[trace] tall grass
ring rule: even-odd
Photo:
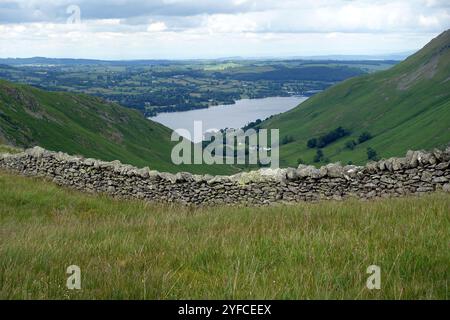
[[[291,299],[448,299],[448,289],[450,258],[450,197],[446,194],[435,194],[417,198],[390,199],[367,202],[357,201],[309,203],[263,208],[195,208],[147,204],[143,202],[114,200],[105,196],[88,195],[64,189],[38,179],[23,178],[0,172],[0,299]],[[66,288],[66,268],[73,264],[80,266],[82,275],[82,289],[71,291]],[[368,290],[365,285],[367,277],[366,268],[373,264],[381,266],[381,290]]]
[[[8,153],[13,154],[18,153],[24,150],[22,150],[22,149],[6,145],[0,144],[0,154],[3,153]]]

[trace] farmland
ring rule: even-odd
[[[275,96],[312,95],[348,78],[388,68],[396,63],[392,61],[353,61],[339,62],[335,61],[277,60],[272,61],[246,60],[229,61],[213,60],[171,61],[121,61],[65,60],[35,58],[31,59],[0,59],[0,78],[31,85],[51,91],[67,91],[94,95],[127,107],[138,109],[147,116],[152,116],[160,112],[184,111],[203,108],[220,104],[233,104],[236,100],[244,98],[261,98]]]

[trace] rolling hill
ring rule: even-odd
[[[233,169],[227,166],[214,167],[208,166],[174,166],[171,161],[171,151],[174,143],[170,141],[171,130],[159,124],[146,119],[138,111],[125,108],[115,104],[108,103],[98,98],[85,95],[59,92],[47,92],[30,86],[11,83],[0,79],[0,143],[21,147],[29,147],[38,145],[47,149],[81,155],[109,161],[115,160],[141,167],[148,166],[152,169],[171,172],[186,171],[206,173],[210,172],[219,173],[230,173]]]
[[[367,148],[372,148],[377,152],[379,157],[389,157],[403,154],[409,149],[427,149],[444,145],[450,142],[450,29],[434,39],[422,49],[403,62],[388,70],[353,78],[336,85],[325,91],[311,98],[289,112],[274,117],[262,123],[261,128],[279,128],[281,137],[289,137],[289,143],[281,146],[280,156],[282,165],[296,165],[300,160],[311,164],[318,149],[307,147],[307,140],[320,137],[341,126],[351,133],[323,147],[324,161],[340,161],[344,163],[363,163],[367,161]],[[353,150],[346,147],[346,143],[353,140],[357,141],[362,132],[369,132],[373,138],[355,146]]]

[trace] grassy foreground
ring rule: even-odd
[[[422,197],[385,200],[369,202],[356,201],[311,203],[265,208],[208,208],[200,209],[146,204],[142,202],[113,200],[105,196],[93,196],[63,189],[38,179],[17,177],[0,172],[0,299],[176,299],[180,298],[281,299],[367,299],[448,299],[448,282],[450,278],[450,196],[446,194],[435,194]],[[73,264],[80,266],[82,277],[82,290],[70,291],[66,289],[66,268]],[[366,268],[373,263],[381,267],[381,290],[368,290],[365,285],[367,277]]]

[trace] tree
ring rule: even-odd
[[[369,140],[373,137],[370,132],[364,131],[366,132],[364,132],[360,135],[358,139],[359,143],[362,143]]]
[[[281,145],[284,145],[290,143],[294,141],[294,138],[291,136],[284,136],[281,142]]]
[[[303,164],[305,163],[303,159],[302,158],[298,158],[297,161],[297,163],[298,165]]]
[[[307,145],[308,148],[312,148],[311,149],[316,147],[317,145],[317,139],[315,138],[311,138],[313,139],[308,140]]]
[[[321,161],[324,157],[324,153],[323,153],[322,149],[318,149],[315,156],[314,155],[314,159],[313,159],[315,163],[317,163]]]
[[[370,147],[368,149],[367,147],[367,152],[368,160],[378,161],[376,160],[378,160],[378,156],[376,151]]]
[[[353,140],[349,141],[347,141],[345,145],[346,148],[350,150],[354,150],[355,146],[356,148],[357,143]]]

